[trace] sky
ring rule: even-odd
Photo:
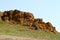
[[[17,9],[22,11],[29,12],[33,13],[34,17],[37,18],[43,18],[43,21],[47,22],[51,22],[53,25],[54,26],[55,26],[57,31],[60,32],[60,0],[0,0],[0,11],[2,11],[11,10],[12,8],[12,10]]]

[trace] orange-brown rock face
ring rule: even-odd
[[[48,32],[52,32],[55,33],[56,31],[55,27],[49,22],[47,22],[46,25],[46,29],[50,31]]]
[[[5,22],[10,22],[14,24],[17,24],[24,25],[32,27],[32,29],[36,30],[40,29],[46,31],[47,32],[51,32],[55,33],[56,31],[55,27],[49,22],[45,23],[45,21],[44,23],[42,18],[39,18],[35,19],[33,14],[28,12],[24,12],[17,10],[12,10],[8,11],[0,12],[0,20],[3,20]]]
[[[39,19],[35,19],[32,26],[38,29],[40,29],[44,30],[46,27],[46,23],[42,21],[44,20],[40,18]]]
[[[1,17],[3,16],[3,12],[0,12],[0,20],[2,20]]]

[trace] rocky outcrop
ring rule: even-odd
[[[49,32],[56,33],[56,30],[54,26],[49,22],[44,22],[42,18],[39,18],[35,19],[33,14],[29,12],[25,12],[17,10],[10,10],[8,11],[0,12],[0,20],[3,20],[5,22],[10,22],[14,24],[18,24],[27,26],[32,27],[32,29],[36,30],[40,29],[46,31],[44,32]]]

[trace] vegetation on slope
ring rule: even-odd
[[[42,30],[38,29],[40,30],[33,30],[29,29],[29,26],[22,26],[18,24],[18,25],[13,24],[9,23],[5,23],[2,21],[0,21],[0,35],[10,35],[23,37],[29,37],[42,39],[55,40],[60,40],[60,33],[55,34],[51,33],[47,33]]]

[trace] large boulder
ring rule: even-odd
[[[24,25],[30,26],[31,27],[34,20],[34,18],[33,14],[28,12],[24,12],[24,17],[25,21],[24,19]]]
[[[9,19],[7,11],[4,11],[3,14],[3,16],[1,17],[4,22],[9,22]]]
[[[12,20],[16,22],[17,25],[19,21],[19,19],[18,21],[19,17],[18,13],[20,13],[20,11],[18,10],[14,10],[12,16]]]
[[[39,18],[38,19],[34,19],[34,21],[32,27],[35,27],[37,29],[45,29],[45,22],[43,22],[43,19]]]
[[[13,17],[12,13],[13,15],[13,10],[9,10],[11,11],[7,11],[10,23],[12,20],[12,15]]]
[[[49,22],[47,22],[46,25],[46,29],[50,32],[51,32],[55,33],[56,31],[55,27]]]

